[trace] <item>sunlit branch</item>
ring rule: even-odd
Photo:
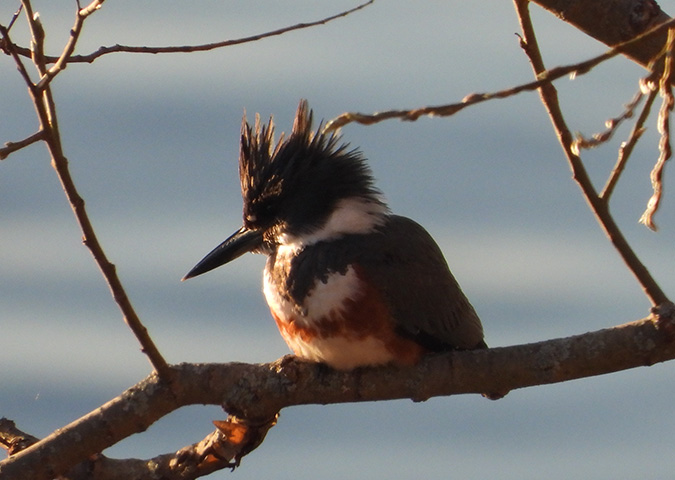
[[[0,160],[4,160],[12,153],[32,144],[45,138],[44,130],[41,130],[22,140],[15,142],[6,142],[4,147],[0,149]]]
[[[415,121],[422,116],[432,116],[445,117],[453,115],[467,107],[484,101],[509,97],[525,91],[535,91],[544,85],[567,75],[579,76],[588,73],[593,68],[601,63],[624,53],[626,48],[637,44],[647,38],[675,25],[675,18],[630,40],[620,44],[602,54],[587,60],[569,65],[557,67],[539,72],[536,77],[537,81],[527,83],[511,88],[489,93],[476,93],[466,96],[461,102],[443,105],[421,107],[403,110],[402,109],[385,111],[368,114],[356,112],[346,112],[327,122],[324,131],[333,131],[353,122],[369,125],[392,119],[398,119],[408,121]]]
[[[70,37],[62,53],[51,68],[44,72],[39,82],[36,87],[41,90],[61,71],[66,67],[68,60],[71,56],[74,50],[80,35],[85,19],[94,12],[99,9],[105,0],[94,0],[89,6],[83,9],[78,9],[75,22],[70,31]]]
[[[271,418],[283,408],[296,405],[360,402],[408,398],[419,402],[432,397],[509,390],[561,382],[650,365],[675,358],[673,304],[663,304],[649,318],[610,328],[575,336],[528,344],[471,351],[459,351],[427,356],[419,366],[402,368],[391,367],[363,368],[356,372],[341,372],[328,369],[324,366],[287,357],[268,364],[184,364],[171,367],[177,388],[171,388],[152,375],[114,399],[21,452],[0,463],[0,472],[15,480],[46,480],[66,472],[80,462],[85,462],[104,478],[106,462],[96,463],[97,453],[131,435],[143,431],[156,421],[182,406],[197,404],[223,405],[227,411],[243,418]],[[149,475],[166,469],[167,479],[187,479],[195,476],[171,476],[170,462],[176,454],[154,457],[159,462],[130,460],[129,464],[148,474],[132,478],[156,478]],[[119,461],[108,466],[119,471],[126,461]]]
[[[579,156],[573,148],[573,138],[563,116],[558,100],[557,91],[552,83],[545,83],[539,90],[541,99],[549,116],[564,153],[572,171],[573,177],[579,186],[583,195],[601,227],[628,267],[634,275],[652,304],[656,306],[670,302],[667,297],[645,266],[639,259],[629,244],[610,213],[607,203],[601,199],[597,193]],[[514,0],[515,7],[518,15],[524,38],[523,48],[529,59],[536,76],[546,71],[538,45],[529,13],[528,0]]]

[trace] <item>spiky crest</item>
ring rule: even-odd
[[[268,229],[273,223],[284,222],[284,228],[293,232],[310,230],[328,216],[338,201],[349,198],[353,198],[380,203],[379,192],[374,188],[372,175],[361,153],[355,150],[347,150],[348,145],[340,142],[340,136],[321,133],[321,125],[316,132],[312,131],[313,114],[303,99],[298,107],[290,135],[286,138],[282,135],[277,143],[274,139],[274,123],[271,117],[267,125],[262,125],[258,114],[253,128],[248,124],[245,115],[242,124],[239,168],[244,208],[244,223],[249,227]]]

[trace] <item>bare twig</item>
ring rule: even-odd
[[[83,55],[70,55],[64,59],[64,63],[91,63],[103,55],[114,53],[139,53],[152,54],[201,52],[248,43],[284,34],[293,31],[325,24],[360,10],[372,4],[375,0],[370,0],[353,8],[317,21],[302,23],[273,30],[268,32],[245,37],[206,44],[196,45],[172,46],[134,46],[120,45],[104,46],[89,54]],[[17,47],[17,52],[21,55],[30,57],[30,49]],[[62,57],[45,56],[46,63],[54,63],[59,61]]]
[[[69,171],[68,162],[62,149],[55,104],[49,83],[40,91],[32,83],[10,39],[6,28],[0,26],[0,30],[5,40],[4,45],[14,59],[23,77],[36,110],[44,140],[52,159],[52,165],[56,172],[82,231],[84,244],[88,247],[108,284],[112,294],[129,326],[141,345],[142,349],[161,378],[166,381],[170,380],[171,371],[134,310],[116,273],[115,267],[107,258],[98,240],[85,208],[84,200],[79,195]],[[38,16],[34,15],[29,0],[22,0],[23,6],[32,34],[32,40],[34,53],[33,60],[41,76],[46,73],[45,60],[41,53],[43,49],[44,35]]]
[[[538,385],[556,383],[650,365],[675,358],[673,304],[667,304],[656,310],[651,317],[624,325],[576,336],[530,344],[471,351],[460,351],[427,356],[418,367],[400,368],[390,367],[364,368],[355,373],[334,371],[317,364],[285,358],[271,364],[184,364],[172,367],[175,383],[181,387],[172,389],[152,375],[114,399],[34,445],[0,463],[0,477],[15,480],[37,480],[53,478],[124,438],[148,428],[152,423],[180,407],[195,404],[223,405],[228,412],[247,419],[269,419],[283,408],[294,405],[346,403],[409,398],[419,402],[437,396],[512,390]],[[126,478],[150,478],[155,469],[164,470],[171,457],[167,456],[159,463],[128,460],[141,471]],[[110,465],[118,470],[126,459]],[[196,478],[169,476],[163,478]]]
[[[641,89],[634,95],[632,100],[626,105],[624,110],[619,116],[610,119],[605,122],[606,131],[593,134],[591,138],[586,138],[581,134],[577,134],[572,146],[577,155],[583,149],[590,149],[595,148],[610,140],[617,129],[624,121],[633,117],[635,109],[644,97],[644,94]]]
[[[23,4],[20,4],[17,10],[13,15],[11,20],[7,27],[8,32],[12,27],[21,13],[23,8]]]
[[[15,142],[6,142],[4,147],[0,149],[0,160],[6,159],[10,154],[45,138],[44,130],[41,130],[22,140]]]
[[[47,84],[61,71],[65,68],[74,50],[80,35],[85,19],[94,12],[100,8],[105,0],[94,0],[90,5],[82,9],[78,9],[75,22],[70,31],[70,37],[61,55],[51,68],[43,73],[41,78],[36,87],[40,90],[44,89]]]
[[[541,85],[539,90],[541,99],[548,113],[557,136],[570,166],[574,179],[578,184],[585,198],[601,227],[639,283],[650,301],[655,306],[668,302],[668,298],[635,253],[616,224],[609,210],[608,204],[601,199],[594,187],[579,156],[575,152],[573,148],[573,138],[567,126],[558,102],[557,91],[551,82]],[[515,7],[517,12],[523,33],[524,40],[522,44],[529,58],[536,77],[546,70],[537,43],[528,8],[529,0],[514,0]]]
[[[657,90],[646,85],[644,86],[649,92],[646,100],[641,112],[632,129],[627,141],[620,146],[617,160],[613,169],[602,191],[599,196],[606,203],[608,202],[614,189],[637,142],[644,131],[644,124],[648,117],[657,94]]]
[[[639,221],[652,230],[658,229],[653,219],[659,207],[663,190],[663,178],[665,163],[671,158],[672,152],[670,137],[670,114],[675,102],[673,96],[671,83],[675,77],[674,59],[675,49],[675,27],[668,30],[668,38],[663,71],[659,83],[659,92],[663,100],[658,119],[658,128],[661,135],[659,145],[660,156],[650,175],[653,190],[653,194],[649,201],[646,209]]]
[[[10,37],[9,32],[9,28],[0,24],[0,34],[2,37],[2,49],[8,53],[13,59],[22,78],[30,90],[34,92],[35,87],[31,78],[22,60],[18,54],[17,50]]]
[[[443,105],[422,107],[404,110],[391,110],[367,114],[355,112],[346,112],[327,122],[324,131],[334,131],[350,123],[357,123],[369,125],[396,118],[407,121],[415,121],[422,116],[450,116],[471,105],[490,100],[509,97],[525,91],[533,91],[548,83],[568,75],[579,76],[587,73],[598,64],[624,53],[626,49],[667,28],[675,25],[675,18],[632,39],[618,45],[602,54],[585,61],[541,71],[536,75],[537,81],[531,82],[497,92],[487,93],[476,93],[466,96],[461,102]]]

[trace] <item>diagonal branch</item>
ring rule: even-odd
[[[568,75],[580,76],[589,72],[596,66],[601,63],[622,54],[625,54],[626,50],[638,45],[665,31],[670,27],[675,26],[675,19],[671,19],[636,37],[619,44],[604,53],[584,61],[564,66],[556,67],[549,70],[543,70],[537,74],[537,80],[507,89],[488,93],[475,93],[467,95],[461,102],[443,105],[422,107],[404,110],[391,110],[367,114],[356,112],[346,112],[327,122],[324,131],[333,131],[353,122],[365,125],[369,125],[396,118],[406,121],[415,121],[422,116],[432,116],[445,117],[453,115],[469,106],[489,100],[505,98],[527,91],[534,91],[546,84]]]
[[[107,258],[98,240],[85,208],[84,201],[78,192],[69,170],[68,161],[63,152],[56,111],[56,107],[49,83],[40,92],[31,81],[9,37],[7,29],[0,26],[0,32],[3,36],[4,46],[15,61],[26,83],[40,123],[40,130],[51,157],[52,163],[83,234],[83,243],[88,247],[108,284],[112,294],[120,309],[126,322],[140,343],[141,347],[162,380],[170,380],[171,371],[134,310],[116,273],[115,267]],[[34,50],[33,60],[38,71],[42,76],[47,71],[43,55],[44,33],[38,16],[33,13],[30,0],[21,0],[32,35]]]
[[[158,419],[183,406],[195,404],[223,405],[226,410],[239,417],[253,420],[273,418],[282,408],[296,405],[359,402],[408,398],[414,401],[424,401],[432,397],[496,391],[504,392],[525,387],[562,382],[644,366],[675,359],[675,306],[667,304],[655,310],[651,317],[623,325],[575,336],[529,344],[472,351],[459,351],[429,356],[417,367],[401,368],[389,367],[365,368],[352,372],[341,372],[328,369],[324,366],[287,357],[269,364],[185,364],[171,367],[175,384],[181,388],[172,388],[152,375],[104,405],[26,449],[0,462],[0,477],[15,480],[46,480],[62,474],[106,448],[135,433],[142,432]],[[149,469],[169,468],[165,463],[146,462],[143,467],[147,475],[133,478],[153,478]],[[108,478],[99,470],[100,478]]]
[[[557,91],[551,82],[541,86],[539,90],[541,99],[548,113],[557,136],[572,171],[573,177],[581,189],[583,195],[601,227],[641,286],[646,295],[654,306],[668,302],[668,298],[630,246],[609,211],[608,204],[602,200],[597,193],[579,156],[574,149],[574,140],[567,126],[558,102]],[[524,37],[522,45],[531,62],[533,70],[536,76],[545,71],[545,67],[538,46],[529,14],[528,5],[528,0],[514,0]]]

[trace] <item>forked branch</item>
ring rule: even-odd
[[[99,242],[86,210],[84,201],[78,192],[70,173],[68,162],[62,148],[56,108],[49,82],[45,82],[42,88],[38,88],[32,81],[10,38],[8,28],[0,27],[3,47],[13,58],[26,84],[37,114],[40,125],[40,132],[21,142],[26,146],[38,140],[44,140],[51,157],[52,165],[56,172],[82,232],[83,243],[88,247],[108,284],[112,294],[122,313],[124,318],[141,345],[142,349],[161,378],[165,380],[170,380],[171,371],[137,315],[130,302],[113,265],[108,259]],[[42,78],[46,78],[47,68],[43,53],[45,34],[38,15],[34,14],[30,0],[23,0],[22,4],[32,36],[33,51],[32,60]],[[75,27],[89,15],[82,16],[78,14]],[[89,6],[100,5],[100,1],[95,1]],[[71,37],[70,41],[77,41],[77,36]],[[76,46],[74,44],[66,50]]]
[[[573,177],[579,186],[583,195],[601,227],[641,286],[653,306],[665,304],[670,301],[645,266],[639,259],[610,214],[608,204],[598,195],[574,146],[574,139],[564,119],[558,100],[557,91],[552,83],[542,84],[539,90],[541,99],[550,118],[554,129],[572,171]],[[531,63],[534,73],[537,77],[546,71],[538,45],[529,13],[529,0],[514,0],[515,6],[523,33],[523,40],[521,44]]]

